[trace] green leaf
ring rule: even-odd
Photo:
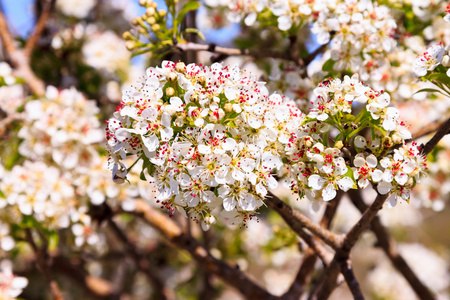
[[[448,95],[441,91],[441,90],[429,88],[424,88],[426,89],[422,89],[414,93],[415,94],[423,92],[427,92],[432,93],[437,92],[447,97],[450,97],[450,95]]]
[[[59,233],[58,235],[57,231],[52,231],[47,234],[48,242],[48,247],[50,251],[52,251],[56,249],[58,245],[59,241]]]
[[[182,24],[181,23],[185,16],[189,11],[192,11],[197,9],[200,7],[200,3],[196,1],[190,1],[186,3],[178,14],[176,18],[178,24]]]
[[[335,71],[333,70],[333,66],[337,62],[331,59],[330,59],[326,61],[322,67],[322,70],[325,72],[330,72],[328,73]]]
[[[201,31],[195,28],[187,28],[182,32],[185,33],[190,33],[195,34],[203,41],[207,40],[205,38],[205,37]]]

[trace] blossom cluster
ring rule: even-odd
[[[177,210],[203,222],[205,229],[219,217],[239,223],[253,214],[262,204],[268,188],[275,188],[277,184],[272,172],[281,171],[286,159],[294,191],[313,200],[332,200],[339,189],[364,188],[371,182],[378,185],[379,192],[385,194],[392,191],[407,201],[412,177],[416,182],[425,165],[416,148],[397,149],[392,159],[385,153],[394,145],[404,143],[411,135],[399,118],[398,110],[389,106],[390,98],[387,93],[375,91],[361,83],[357,75],[324,82],[314,91],[317,98],[312,101],[310,113],[305,117],[292,101],[287,100],[276,94],[269,96],[264,84],[241,74],[239,68],[223,66],[217,63],[209,67],[165,61],[161,67],[149,68],[145,77],[129,90],[125,91],[121,103],[108,123],[107,133],[110,168],[115,182],[123,183],[129,170],[123,161],[127,156],[133,155],[142,162],[141,178],[154,183],[158,194],[157,199],[170,212]],[[350,168],[344,149],[353,142],[358,153]],[[355,134],[368,127],[374,137],[369,141]],[[353,102],[366,105],[356,117],[351,115]],[[332,146],[328,146],[333,127],[339,131]]]
[[[17,299],[17,297],[21,294],[23,289],[28,285],[28,280],[24,277],[20,277],[13,274],[12,269],[12,265],[11,261],[7,260],[2,260],[0,263],[0,299],[9,300]]]
[[[317,210],[321,200],[329,201],[335,197],[338,189],[345,191],[354,188],[365,188],[371,183],[376,185],[379,193],[384,194],[392,193],[389,198],[391,205],[395,205],[398,196],[405,200],[409,201],[409,191],[419,180],[419,176],[426,168],[426,164],[420,154],[417,145],[405,146],[404,141],[412,137],[410,133],[399,119],[399,113],[396,108],[388,107],[391,99],[387,93],[375,91],[360,82],[358,76],[351,77],[345,76],[343,82],[339,79],[323,82],[314,91],[317,98],[312,103],[311,110],[303,122],[303,130],[300,136],[293,134],[285,151],[291,177],[291,187],[294,192],[305,196],[313,201],[313,208]],[[364,105],[358,115],[354,116],[351,113],[355,102]],[[365,129],[370,131],[372,139],[368,140],[363,136],[357,134]],[[393,155],[388,154],[391,147],[397,144],[403,145],[401,149],[395,149]],[[350,145],[354,145],[356,153],[352,159],[349,150]],[[334,131],[334,145],[329,145],[329,140]]]
[[[76,167],[87,168],[93,164],[92,160],[96,157],[94,148],[88,146],[97,143],[103,140],[103,134],[96,114],[100,112],[94,101],[89,101],[79,92],[75,88],[58,91],[55,87],[49,86],[44,99],[30,101],[25,104],[25,121],[24,125],[17,135],[24,140],[19,147],[19,153],[28,158],[34,160],[45,160],[51,159],[64,169],[72,169]]]
[[[15,113],[22,104],[22,100],[24,96],[24,91],[23,87],[20,83],[21,80],[13,75],[12,69],[8,63],[4,62],[0,62],[0,109],[9,114]]]
[[[273,169],[281,168],[282,162],[277,150],[279,140],[287,141],[286,128],[294,131],[303,116],[293,103],[283,101],[280,95],[275,94],[269,97],[265,85],[251,77],[242,75],[238,67],[226,67],[217,63],[209,67],[164,61],[161,67],[149,68],[145,77],[129,90],[125,91],[121,104],[108,124],[107,135],[111,169],[115,182],[124,182],[127,170],[122,161],[126,156],[133,154],[144,160],[143,166],[152,178],[147,180],[156,181],[158,192],[157,198],[167,209],[190,213],[195,218],[203,221],[204,227],[210,224],[219,216],[239,223],[253,214],[262,204],[268,188],[276,188],[277,182],[271,173]]]

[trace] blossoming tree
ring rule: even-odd
[[[33,33],[22,38],[13,37],[7,14],[0,13],[0,34],[3,50],[0,66],[0,180],[0,299],[53,299],[279,299],[445,299],[449,297],[448,244],[448,202],[450,187],[449,143],[450,123],[450,55],[446,46],[450,44],[449,9],[443,1],[268,0],[138,1],[133,11],[131,2],[116,0],[38,0],[33,4],[37,18]]]

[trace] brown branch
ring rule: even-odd
[[[445,122],[445,121],[440,120],[436,120],[432,122],[412,133],[412,138],[409,140],[416,140],[422,137],[432,133],[438,130]]]
[[[297,274],[291,286],[287,292],[282,296],[288,299],[299,299],[302,294],[303,294],[305,285],[310,281],[311,277],[311,273],[313,272],[315,264],[317,260],[317,256],[314,251],[309,247],[305,252],[301,265]],[[325,212],[320,223],[321,226],[328,229],[330,228],[331,222],[336,212],[341,199],[344,192],[339,192],[336,197],[336,198],[331,201],[327,202],[327,204]]]
[[[308,65],[317,55],[323,52],[327,45],[323,45],[310,54],[305,58],[300,58],[298,50],[290,49],[286,52],[262,51],[260,49],[256,50],[243,49],[231,48],[216,46],[215,44],[201,44],[189,42],[179,43],[173,46],[181,51],[192,52],[206,51],[210,52],[225,56],[236,56],[243,55],[250,56],[254,58],[275,58],[288,60],[292,61],[298,65],[304,67]],[[291,39],[292,47],[297,47],[297,43],[295,39]]]
[[[30,245],[36,255],[36,265],[39,270],[43,273],[48,283],[52,297],[56,300],[62,300],[64,299],[57,283],[52,277],[49,271],[50,265],[50,256],[47,250],[48,245],[47,241],[41,233],[42,243],[43,243],[42,247],[38,247],[34,240],[30,227],[25,229],[26,240]]]
[[[33,33],[29,38],[26,43],[23,52],[26,57],[30,57],[35,46],[45,27],[47,21],[51,13],[53,7],[56,1],[57,0],[47,0],[45,4],[44,5],[42,12],[37,22],[36,23],[35,28]]]
[[[443,123],[439,129],[429,142],[428,141],[425,145],[421,145],[421,151],[420,149],[421,154],[425,156],[429,154],[435,147],[438,143],[445,135],[450,133],[450,117],[449,119]]]
[[[337,235],[330,231],[313,222],[307,218],[302,214],[299,211],[295,210],[286,203],[273,194],[274,193],[269,192],[268,194],[270,198],[265,202],[268,206],[275,210],[297,234],[302,235],[303,229],[305,228],[315,235],[321,239],[327,244],[334,249],[338,249],[342,241],[341,236]]]
[[[0,36],[7,55],[11,61],[12,65],[16,68],[18,76],[24,79],[31,91],[39,97],[45,95],[45,84],[38,78],[35,75],[31,69],[29,63],[29,57],[26,56],[23,51],[16,48],[14,40],[9,30],[4,14],[0,10]]]
[[[197,240],[184,234],[175,222],[165,215],[155,210],[147,203],[142,200],[136,200],[136,213],[140,216],[150,225],[156,229],[172,244],[189,252],[191,255],[204,270],[214,274],[221,278],[226,282],[240,291],[247,299],[282,299],[279,297],[272,295],[249,279],[247,276],[238,269],[232,267],[226,263],[213,257]]]
[[[350,259],[347,259],[345,262],[340,264],[340,268],[341,272],[344,276],[346,282],[355,300],[364,300],[364,297],[362,293],[358,282],[354,274]]]
[[[378,194],[376,198],[373,202],[364,212],[360,219],[350,230],[345,236],[343,242],[337,250],[333,260],[330,265],[325,271],[325,276],[319,292],[318,299],[328,299],[328,298],[336,286],[337,278],[339,274],[339,270],[344,270],[349,268],[346,265],[348,262],[350,252],[360,236],[373,220],[378,212],[382,207],[389,194],[383,195]],[[354,288],[358,287],[354,283],[348,282],[349,287],[351,284]],[[350,278],[352,277],[347,277],[346,280]]]
[[[65,274],[70,279],[79,284],[89,295],[95,299],[113,300],[117,300],[121,297],[116,292],[111,282],[101,278],[92,276],[87,273],[82,267],[82,266],[73,259],[68,260],[67,258],[59,255],[53,257],[52,270],[58,272]]]
[[[164,282],[157,276],[158,272],[151,267],[148,261],[143,255],[138,252],[137,247],[132,241],[130,241],[126,235],[110,217],[107,222],[111,229],[123,244],[125,248],[128,253],[133,259],[138,267],[147,277],[156,291],[155,299],[166,300],[171,299],[175,299],[173,292],[165,287]]]
[[[420,280],[397,250],[393,239],[389,234],[389,233],[381,223],[381,222],[377,215],[372,221],[369,228],[375,233],[378,242],[376,246],[380,246],[393,265],[404,277],[421,300],[430,300],[435,298],[430,291]],[[367,209],[367,207],[362,198],[359,190],[349,190],[349,195],[351,200],[357,209],[363,212]]]

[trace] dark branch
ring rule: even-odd
[[[446,122],[442,124],[442,125],[430,141],[426,143],[427,144],[421,146],[421,154],[425,156],[429,154],[436,146],[441,139],[446,135],[450,133],[450,117]]]

